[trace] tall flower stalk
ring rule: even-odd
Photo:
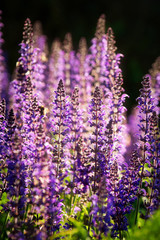
[[[4,26],[1,20],[2,19],[1,14],[2,16],[2,12],[0,9],[0,100],[2,100],[4,98],[6,101],[8,106],[8,94],[9,80],[9,76],[7,72],[7,68],[5,59],[3,50],[2,46],[3,47],[4,42],[2,30],[3,26]]]
[[[72,48],[73,48],[72,43],[72,37],[70,33],[67,33],[65,36],[64,42],[63,42],[64,62],[64,82],[66,91],[66,95],[69,95],[70,97],[71,93],[70,88],[73,87],[73,81],[74,79],[72,77],[73,66],[74,62],[75,54]]]
[[[160,57],[158,57],[154,63],[153,62],[152,67],[149,72],[151,77],[151,84],[152,96],[154,99],[154,105],[156,106],[155,111],[156,109],[157,114],[160,114],[160,109],[159,105],[160,99]]]
[[[134,203],[136,199],[136,195],[138,191],[139,183],[139,179],[138,175],[139,169],[139,165],[140,159],[137,152],[138,151],[134,151],[131,157],[129,162],[125,165],[123,170],[121,173],[121,177],[119,177],[118,166],[116,162],[116,161],[112,164],[110,165],[108,175],[108,183],[107,187],[108,193],[108,199],[107,201],[110,207],[110,216],[113,222],[112,228],[111,229],[111,233],[113,237],[117,236],[121,239],[123,239],[123,232],[128,230],[128,225],[127,214],[130,214],[133,209],[133,203]]]
[[[107,44],[107,39],[105,33],[105,15],[101,15],[98,21],[96,29],[95,36],[92,40],[91,42],[92,44],[89,50],[89,53],[87,58],[86,61],[88,65],[88,68],[86,64],[86,66],[88,73],[88,75],[86,72],[86,76],[87,80],[90,84],[90,91],[93,92],[95,87],[98,86],[98,87],[103,86],[102,90],[104,95],[105,91],[105,88],[107,80],[106,71],[106,64]]]
[[[82,119],[79,107],[79,89],[75,87],[75,88],[72,95],[71,100],[71,108],[70,115],[71,113],[70,119],[71,117],[71,127],[70,131],[71,137],[70,136],[71,142],[71,156],[72,160],[71,164],[72,168],[72,184],[74,189],[74,187],[76,174],[77,168],[77,147],[78,141],[83,130],[82,123]]]
[[[147,211],[146,216],[147,218],[159,207],[160,203],[160,199],[159,195],[160,191],[159,183],[160,179],[160,167],[159,160],[160,162],[159,156],[160,158],[159,141],[160,141],[159,136],[158,120],[157,115],[155,111],[153,111],[150,118],[150,138],[151,146],[149,152],[151,161],[148,164],[151,169],[150,177],[151,179],[149,183],[145,185],[150,188],[150,192],[148,194],[148,202],[145,203]]]
[[[86,64],[87,52],[87,45],[86,40],[85,38],[81,38],[79,44],[79,50],[77,54],[78,68],[78,72],[76,78],[76,83],[79,87],[80,95],[80,101],[82,105],[82,106],[86,107],[87,101],[88,101],[87,96],[87,86],[86,75],[85,77],[87,70]]]
[[[63,171],[63,175],[64,174],[65,170],[65,165],[67,165],[68,164],[65,162],[65,158],[67,161],[67,154],[64,153],[64,149],[68,141],[68,137],[67,134],[69,130],[69,128],[67,124],[69,121],[68,110],[69,112],[69,103],[65,94],[64,86],[62,80],[60,80],[57,89],[53,106],[53,118],[52,122],[53,130],[53,145],[54,143],[53,152],[53,160],[56,164],[56,171],[57,177],[61,175]]]
[[[92,101],[90,106],[91,118],[90,122],[90,126],[93,127],[93,131],[91,139],[92,146],[92,155],[91,159],[92,173],[93,174],[91,178],[92,188],[93,193],[95,194],[97,190],[98,185],[103,174],[105,174],[105,163],[106,165],[105,159],[106,161],[103,149],[105,142],[105,138],[103,134],[104,120],[104,111],[103,111],[101,95],[100,90],[97,86],[95,89],[95,90]]]
[[[141,89],[140,90],[140,97],[138,98],[139,118],[139,127],[140,131],[139,140],[139,150],[141,155],[140,174],[139,172],[140,179],[139,186],[139,190],[136,208],[136,211],[135,224],[137,224],[137,222],[139,207],[140,196],[146,193],[143,189],[143,180],[147,175],[146,169],[145,168],[146,164],[150,164],[152,157],[149,153],[151,147],[150,142],[150,119],[152,112],[154,109],[153,100],[151,95],[151,91],[150,78],[147,76],[143,78],[142,84],[143,88]]]
[[[10,229],[10,232],[9,237],[11,237],[16,236],[18,239],[21,234],[22,236],[23,221],[26,205],[26,181],[27,173],[24,159],[22,157],[22,144],[18,135],[19,131],[16,127],[14,131],[10,131],[9,141],[9,145],[10,153],[6,162],[7,162],[8,173],[6,178],[7,182],[7,189],[9,201],[8,203],[9,209],[9,213],[10,217],[7,225]],[[12,112],[10,112],[10,117],[8,123],[8,127],[10,130],[14,129],[13,125],[14,123],[14,116]]]
[[[0,187],[1,191],[0,192],[0,200],[4,191],[5,193],[6,187],[6,175],[7,177],[6,170],[5,172],[7,166],[6,164],[8,149],[8,144],[7,131],[7,127],[6,110],[6,103],[4,99],[0,102],[0,180],[1,182]]]

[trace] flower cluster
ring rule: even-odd
[[[3,25],[0,18],[0,224],[0,239],[43,239],[67,239],[67,235],[73,239],[105,239],[108,234],[113,238],[125,239],[126,233],[132,224],[139,224],[140,217],[147,219],[160,207],[160,148],[159,123],[159,106],[160,62],[158,58],[150,71],[143,79],[138,99],[138,106],[128,118],[126,113],[125,102],[127,95],[123,87],[123,78],[120,63],[122,54],[118,53],[115,45],[114,34],[111,28],[105,31],[105,16],[101,15],[98,21],[95,35],[91,42],[91,46],[87,48],[86,40],[82,37],[77,53],[73,47],[71,34],[67,33],[63,43],[55,39],[50,52],[39,21],[32,27],[31,21],[27,18],[24,24],[23,38],[20,47],[19,56],[16,66],[14,77],[8,84],[8,75],[2,47],[2,29]],[[135,219],[130,221],[131,215]]]

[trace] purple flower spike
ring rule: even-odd
[[[79,176],[78,172],[79,172],[81,167],[81,163],[78,155],[79,153],[79,149],[78,144],[79,146],[79,140],[84,128],[82,124],[83,124],[82,116],[82,112],[80,111],[79,104],[79,90],[76,86],[71,97],[70,112],[70,142],[69,146],[71,154],[70,156],[71,160],[70,164],[71,166],[71,187],[73,192],[78,192],[79,179],[78,175]]]
[[[146,166],[147,164],[149,168],[153,168],[151,166],[153,159],[153,154],[151,151],[151,138],[150,123],[152,112],[155,110],[154,101],[151,95],[151,86],[150,77],[146,75],[143,79],[142,84],[143,88],[141,89],[140,90],[140,97],[136,100],[138,100],[139,118],[139,125],[138,123],[139,129],[139,135],[138,148],[141,155],[141,159],[140,166],[139,165],[140,171],[139,176],[140,178],[139,183],[138,200],[137,198],[136,212],[135,223],[137,223],[137,216],[139,208],[139,202],[140,198],[147,189],[145,190],[143,187],[144,178],[149,177],[150,177],[150,173],[146,170]],[[148,184],[146,186],[148,189]]]
[[[96,193],[98,186],[99,183],[102,176],[105,175],[106,160],[103,148],[104,148],[105,142],[105,138],[103,133],[104,127],[104,113],[102,107],[102,101],[100,91],[101,90],[97,87],[96,87],[92,101],[90,107],[91,117],[90,122],[90,126],[94,128],[93,133],[91,138],[92,150],[91,164],[92,168],[92,172],[91,183],[93,192]]]
[[[8,212],[10,216],[9,220],[8,221],[7,226],[10,230],[10,236],[14,235],[14,236],[18,235],[23,237],[22,230],[22,226],[24,223],[23,221],[25,213],[26,203],[27,203],[26,196],[27,191],[26,190],[26,183],[27,173],[25,163],[25,159],[22,158],[22,145],[21,136],[19,136],[19,129],[17,129],[15,124],[14,123],[14,117],[13,110],[11,110],[9,114],[7,125],[8,131],[8,155],[6,161],[7,166],[8,170],[6,179],[7,185],[7,196],[9,200],[7,204]]]
[[[20,52],[21,56],[24,60],[24,66],[26,70],[26,75],[29,76],[30,76],[32,69],[32,62],[31,58],[32,60],[33,50],[33,30],[31,22],[29,18],[27,18],[24,24],[24,28],[23,37],[22,43],[20,45],[21,47]]]
[[[46,36],[44,35],[42,35],[42,27],[40,22],[36,22],[33,27],[34,31],[33,32],[33,47],[34,47],[32,59],[32,63],[33,67],[32,72],[32,81],[34,92],[34,96],[37,98],[40,105],[45,105],[43,106],[49,105],[50,98],[48,97],[48,93],[50,92],[47,80],[48,78],[48,49],[46,41]]]
[[[9,82],[9,78],[6,67],[6,63],[2,47],[3,43],[4,43],[2,30],[3,26],[3,22],[2,24],[1,19],[2,17],[1,16],[2,12],[0,12],[0,100],[5,99],[8,105],[8,92]]]
[[[64,63],[65,65],[64,58],[64,53],[62,49],[61,48],[61,43],[57,38],[53,43],[52,45],[50,58],[49,59],[49,69],[48,82],[50,93],[50,95],[51,97],[54,91],[57,87],[58,83],[60,80],[60,79],[64,79]]]
[[[160,204],[160,143],[159,145],[160,140],[159,136],[158,119],[156,112],[154,111],[151,116],[150,119],[150,139],[151,145],[150,149],[148,153],[150,154],[150,160],[151,160],[148,165],[152,170],[152,171],[149,176],[150,176],[150,183],[146,185],[150,188],[149,196],[147,197],[149,198],[148,202],[145,203],[147,211],[146,216],[147,217],[149,217],[151,213],[152,213],[159,208]]]
[[[81,136],[78,140],[76,148],[77,154],[77,167],[75,177],[75,182],[76,182],[78,186],[77,188],[77,192],[84,193],[85,193],[88,191],[89,187],[89,183],[91,168],[90,161],[89,163],[90,156],[90,152],[87,146],[86,146],[82,137]]]
[[[78,66],[76,78],[76,83],[79,87],[80,95],[80,102],[85,108],[88,101],[87,94],[87,83],[85,75],[86,75],[87,69],[86,65],[87,51],[87,45],[86,40],[85,38],[81,38],[79,44],[79,50],[77,54],[77,61],[76,63]]]
[[[149,72],[151,76],[151,85],[152,95],[154,99],[154,105],[156,106],[155,111],[158,113],[156,114],[160,114],[160,109],[159,105],[160,101],[160,57],[158,57],[152,66],[152,70],[151,68]]]
[[[6,103],[4,99],[0,102],[0,182],[1,180],[0,189],[0,200],[1,198],[3,193],[6,189],[6,177],[5,168],[7,167],[6,162],[8,150],[8,144],[7,139],[8,141],[7,134],[7,129],[6,112]]]
[[[33,46],[33,42],[32,38],[33,34],[32,27],[30,19],[26,19],[24,26],[23,39],[21,44],[19,45],[21,46],[20,53],[21,56],[19,57],[16,68],[16,73],[17,75],[15,80],[11,82],[10,92],[13,97],[13,107],[15,114],[16,117],[16,121],[18,125],[19,130],[20,130],[23,124],[22,107],[24,103],[25,106],[24,100],[24,96],[27,86],[26,82],[28,77],[29,78],[30,78],[32,82],[32,64]]]
[[[35,236],[40,236],[43,238],[41,239],[46,239],[51,236],[57,231],[59,230],[61,218],[61,210],[62,204],[59,198],[59,192],[60,184],[58,180],[56,178],[55,165],[50,161],[46,162],[42,162],[36,163],[35,162],[32,176],[32,180],[29,203],[32,207],[30,210],[30,214],[31,216],[35,216],[38,218],[31,222],[34,224],[34,228],[28,228],[27,231],[27,236],[31,236],[36,239]],[[29,225],[29,219],[27,219],[28,221],[27,225],[28,223]]]
[[[105,33],[105,15],[101,15],[101,16],[98,21],[96,31],[95,36],[92,40],[92,44],[89,50],[89,55],[87,56],[86,63],[86,68],[88,72],[88,74],[86,71],[86,79],[89,84],[90,84],[90,89],[87,85],[88,90],[90,90],[90,94],[91,94],[96,86],[103,86],[103,96],[105,92],[105,87],[107,84],[107,78],[106,73],[107,73],[106,68],[106,64],[107,44],[107,39]]]
[[[70,90],[73,86],[74,88],[73,83],[74,79],[73,78],[74,74],[72,72],[73,70],[73,66],[75,58],[75,54],[73,50],[72,49],[72,37],[70,33],[67,33],[65,36],[64,42],[63,42],[64,62],[64,82],[66,91],[66,95],[71,95],[71,91]],[[73,74],[73,76],[71,75]]]
[[[53,115],[51,120],[52,124],[52,128],[54,140],[53,151],[53,162],[55,162],[56,166],[57,177],[65,174],[65,165],[69,165],[68,158],[68,153],[67,144],[69,140],[69,136],[68,134],[70,130],[70,117],[69,113],[70,105],[67,98],[65,94],[64,86],[62,80],[60,80],[58,86],[56,93],[55,99],[53,105]]]
[[[111,119],[110,126],[111,129],[112,127],[112,147],[109,161],[112,163],[116,160],[118,164],[118,169],[119,167],[120,169],[124,162],[124,154],[126,150],[126,144],[124,136],[126,136],[125,115],[126,109],[123,104],[127,95],[123,93],[124,91],[123,86],[122,88],[123,80],[122,75],[119,71],[119,74],[117,75],[111,88],[110,104],[109,107],[110,107],[109,112],[109,119]]]

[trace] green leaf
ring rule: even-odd
[[[2,205],[6,204],[9,200],[7,197],[7,193],[5,191],[2,195],[0,202],[0,205]]]
[[[130,236],[126,239],[131,240],[155,240],[159,239],[160,233],[160,210],[158,210],[152,217],[145,222],[143,227],[139,228],[135,228],[130,232]]]

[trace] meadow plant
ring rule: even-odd
[[[159,116],[160,76],[160,59],[158,58],[147,75],[143,79],[137,106],[128,117],[125,105],[125,100],[128,96],[123,87],[123,77],[120,65],[122,54],[116,52],[115,40],[112,27],[106,31],[105,16],[101,15],[98,21],[96,31],[88,49],[85,38],[80,39],[78,51],[74,50],[71,33],[67,33],[62,44],[58,39],[54,40],[50,51],[47,45],[46,37],[43,33],[41,25],[38,21],[32,26],[31,20],[27,18],[24,24],[23,35],[18,58],[13,77],[9,83],[9,81],[3,49],[1,11],[0,13],[0,239],[25,239],[78,239],[128,239],[130,233],[135,225],[142,228],[160,206],[160,149]]]

